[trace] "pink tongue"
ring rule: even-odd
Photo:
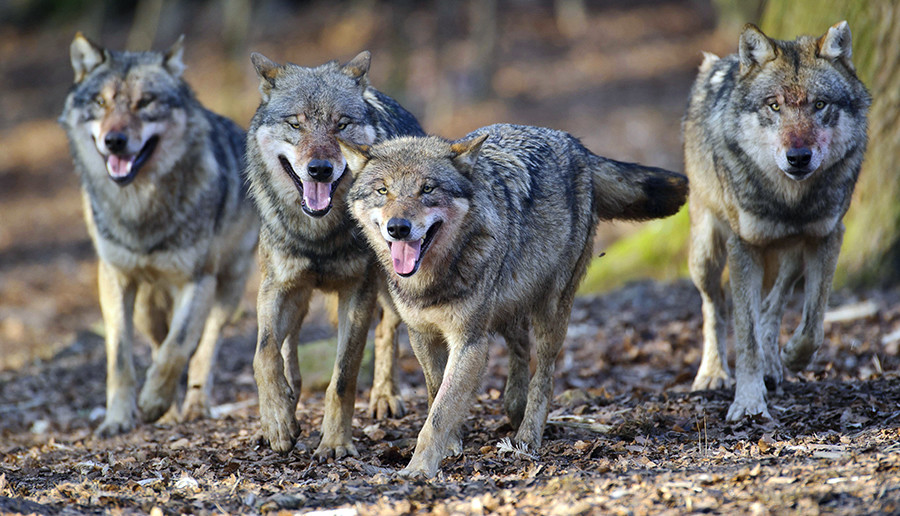
[[[128,156],[122,157],[115,155],[110,155],[107,159],[107,168],[110,175],[114,177],[125,177],[131,170],[134,158],[134,156]]]
[[[401,241],[396,241],[391,244],[391,254],[395,271],[399,274],[408,274],[412,273],[414,269],[419,256],[422,240],[418,240],[413,242]]]
[[[315,211],[321,211],[328,207],[331,200],[331,184],[312,181],[303,181],[303,188],[304,202],[309,209]]]

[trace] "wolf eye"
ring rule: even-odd
[[[377,189],[376,188],[376,192],[381,195],[386,195],[388,190],[387,189],[386,187],[381,187]]]
[[[824,108],[826,106],[826,102],[821,100],[817,101],[816,101],[814,105],[816,110],[820,110]]]
[[[342,131],[347,128],[349,124],[348,122],[344,122],[342,121],[337,124],[336,128],[338,131]]]
[[[428,194],[434,191],[434,187],[433,186],[425,185],[427,186],[423,186],[422,191],[423,193]]]
[[[774,101],[768,104],[771,110],[776,112],[780,111],[780,106],[777,101]]]
[[[147,94],[149,95],[145,95],[138,101],[137,106],[138,110],[146,107],[155,100],[155,96],[153,95]]]
[[[302,127],[301,126],[300,123],[296,121],[289,121],[291,120],[285,122],[293,129],[298,130]]]
[[[96,95],[93,100],[96,105],[100,107],[104,107],[106,105],[106,101],[105,100],[101,95]]]

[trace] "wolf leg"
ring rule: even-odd
[[[529,337],[527,318],[521,317],[509,323],[501,332],[507,344],[509,354],[508,365],[508,374],[503,397],[504,408],[512,426],[516,429],[520,427],[526,411],[528,396],[528,387],[530,376],[530,351],[531,343]]]
[[[381,319],[375,330],[374,361],[374,378],[370,394],[369,409],[369,416],[378,419],[384,419],[391,416],[397,418],[404,417],[405,409],[398,391],[396,370],[398,354],[398,328],[402,321],[386,292],[379,292],[378,298],[381,309]]]
[[[133,359],[133,315],[137,287],[135,283],[101,260],[98,273],[99,283],[100,303],[104,321],[107,363],[106,394],[106,412],[104,420],[94,433],[101,437],[107,437],[128,431],[134,427],[135,399],[135,373]]]
[[[487,362],[488,340],[482,331],[469,330],[466,335],[478,335],[473,341],[447,340],[450,351],[445,373],[434,399],[423,427],[418,435],[415,450],[409,464],[397,474],[406,477],[433,477],[439,468],[441,461],[459,441],[460,427],[469,410],[476,391],[481,385]],[[420,334],[410,331],[411,341],[415,341]],[[423,350],[423,343],[419,342],[414,349]]]
[[[762,303],[760,329],[760,340],[765,360],[765,372],[764,379],[767,386],[771,389],[782,383],[783,373],[779,349],[779,336],[786,298],[792,290],[801,273],[799,253],[793,249],[779,251],[778,262],[778,273],[774,283]]]
[[[325,394],[325,407],[322,425],[322,439],[314,453],[315,457],[321,459],[332,456],[339,458],[347,455],[359,456],[352,439],[352,419],[356,395],[357,379],[367,335],[375,305],[376,295],[374,281],[363,280],[352,290],[338,292],[338,324],[337,351],[332,376]]]
[[[700,366],[692,386],[692,390],[703,390],[721,388],[729,379],[729,370],[726,359],[727,307],[722,286],[722,276],[727,256],[723,238],[716,226],[715,215],[692,202],[690,206],[691,230],[689,256],[689,267],[692,280],[701,294],[703,322],[703,352]]]
[[[728,259],[730,266],[730,279],[734,307],[736,359],[735,374],[736,383],[735,398],[727,413],[727,421],[737,421],[745,416],[760,415],[771,420],[765,401],[766,390],[764,382],[764,352],[757,335],[760,316],[760,309],[763,272],[763,256],[759,249],[744,242],[735,234],[728,239]]]
[[[295,390],[299,383],[296,348],[292,353],[288,348],[297,344],[296,339],[292,337],[299,328],[308,309],[312,291],[304,282],[298,282],[301,286],[293,288],[280,284],[265,274],[259,289],[257,302],[258,324],[258,340],[253,362],[254,377],[258,388],[261,433],[262,437],[277,453],[287,453],[293,448],[299,429],[295,416],[296,403],[298,394]],[[296,370],[296,380],[288,377]]]
[[[821,240],[807,243],[804,249],[805,275],[804,300],[803,312],[800,324],[785,347],[781,355],[782,362],[792,371],[802,370],[809,362],[824,339],[824,318],[844,231],[841,223],[836,230]]]
[[[169,333],[157,352],[147,373],[147,377],[138,399],[138,404],[143,419],[148,422],[158,420],[170,407],[174,399],[178,381],[189,359],[196,347],[211,309],[216,289],[216,279],[212,276],[203,276],[198,280],[183,286],[177,294]]]

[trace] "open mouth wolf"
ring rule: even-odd
[[[147,163],[155,150],[159,141],[159,136],[155,135],[147,140],[143,147],[135,154],[130,155],[113,152],[105,157],[107,171],[111,179],[121,186],[126,186],[132,182],[141,168]]]
[[[332,202],[334,192],[346,174],[346,170],[335,180],[331,182],[322,182],[310,180],[302,180],[296,173],[288,160],[285,156],[281,155],[279,160],[283,168],[295,185],[301,195],[301,206],[304,212],[313,217],[318,218],[325,216],[331,209],[333,205]]]

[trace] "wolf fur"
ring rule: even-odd
[[[297,336],[314,289],[338,294],[338,343],[333,375],[326,394],[321,441],[315,452],[315,457],[358,455],[351,434],[357,375],[379,289],[383,315],[376,332],[376,366],[369,410],[379,417],[404,414],[394,379],[396,332],[400,320],[390,303],[379,268],[347,210],[345,197],[352,179],[335,138],[340,137],[365,145],[393,136],[424,133],[415,118],[398,103],[368,85],[369,53],[364,51],[342,67],[336,60],[311,69],[293,64],[278,65],[257,52],[250,56],[260,79],[261,103],[251,123],[247,143],[250,190],[263,220],[260,249],[262,277],[258,300],[259,333],[253,371],[258,385],[262,436],[275,451],[286,453],[292,449],[299,430],[294,414],[301,385],[297,357]]]
[[[71,61],[76,76],[59,120],[68,136],[76,170],[81,179],[85,219],[99,258],[99,291],[105,329],[107,360],[107,398],[105,419],[96,432],[103,437],[127,431],[134,426],[137,407],[144,422],[157,420],[173,406],[178,381],[189,359],[188,384],[181,415],[188,419],[207,416],[213,364],[220,330],[235,311],[241,298],[257,242],[259,222],[242,182],[244,133],[236,124],[201,107],[183,77],[182,38],[166,52],[122,52],[103,49],[78,33],[71,44]],[[136,382],[132,354],[133,326],[145,333],[154,345],[153,361],[135,407]]]
[[[704,351],[693,389],[719,388],[729,377],[725,345],[727,310],[721,283],[724,266],[728,262],[735,323],[735,398],[726,416],[731,422],[753,414],[770,418],[766,403],[766,383],[774,387],[783,379],[782,363],[795,372],[806,366],[824,338],[823,319],[843,234],[842,216],[847,211],[866,147],[867,110],[871,99],[852,66],[851,34],[847,22],[839,22],[818,38],[805,36],[789,42],[771,39],[753,25],[746,25],[740,38],[739,53],[721,59],[707,53],[693,87],[683,124],[685,168],[691,182],[690,205],[691,227],[689,270],[702,298]],[[785,299],[799,278],[804,277],[804,308],[801,322],[780,354],[778,339]]]
[[[687,198],[687,178],[674,172],[614,161],[594,155],[570,134],[550,129],[510,125],[494,125],[477,130],[456,143],[436,137],[399,138],[369,147],[341,142],[356,178],[349,195],[352,212],[387,272],[391,296],[409,330],[412,347],[425,372],[430,409],[410,463],[400,474],[410,476],[433,476],[446,453],[461,451],[460,426],[485,373],[490,333],[503,335],[511,352],[503,405],[517,431],[516,440],[535,451],[539,448],[552,392],[554,363],[565,336],[574,295],[591,256],[594,231],[598,221],[610,219],[650,219],[674,214]],[[537,340],[537,367],[529,383],[530,329]]]

